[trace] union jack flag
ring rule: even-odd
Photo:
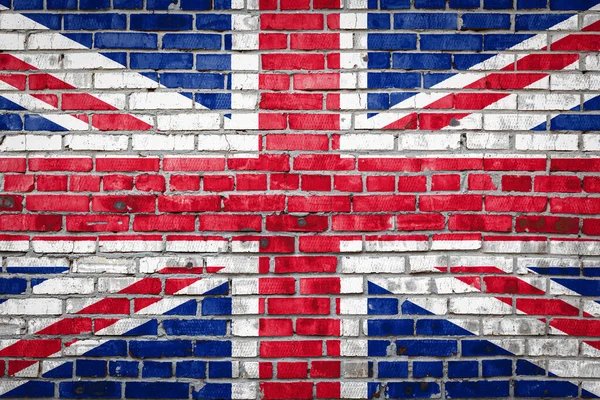
[[[0,167],[2,190],[0,197],[0,398],[207,399],[600,398],[600,133],[600,0],[0,0]]]

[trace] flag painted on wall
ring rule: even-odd
[[[0,398],[207,399],[600,398],[600,0],[0,0]]]

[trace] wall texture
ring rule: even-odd
[[[169,399],[454,398],[598,398],[600,393],[600,133],[600,21],[600,0],[349,0],[173,0],[0,0],[0,234],[0,397]]]

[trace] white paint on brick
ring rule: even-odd
[[[339,270],[342,273],[403,273],[405,269],[405,262],[404,258],[398,257],[368,257],[362,256],[358,257],[354,256],[347,256],[345,257],[341,257],[339,263],[340,263]]]
[[[205,252],[209,253],[222,252],[226,252],[228,244],[227,240],[171,240],[167,236],[166,247],[166,251],[179,252]]]
[[[546,327],[545,323],[536,319],[524,318],[503,318],[499,319],[495,318],[483,318],[483,335],[516,336],[545,335],[546,331]]]
[[[98,72],[94,73],[94,87],[97,89],[154,89],[159,87],[158,83],[144,76],[134,72],[122,71],[116,72]]]
[[[259,337],[259,320],[251,318],[244,318],[242,319],[233,319],[231,323],[231,332],[233,336],[252,337]]]
[[[62,314],[62,300],[54,298],[47,298],[38,297],[34,298],[12,298],[0,304],[0,315],[33,315],[31,316],[40,315],[58,315]]]
[[[224,278],[208,278],[206,279],[200,279],[194,283],[183,288],[176,292],[175,295],[201,295],[220,286],[228,283],[228,279]]]
[[[136,134],[132,135],[132,146],[133,150],[158,151],[188,151],[194,149],[194,135],[162,135],[154,133],[155,134]]]
[[[464,314],[487,315],[503,315],[512,314],[512,307],[497,299],[488,297],[454,297],[449,299],[449,312],[453,314]]]
[[[459,280],[457,277],[444,277],[442,278],[437,278],[433,279],[433,284],[434,286],[433,293],[442,294],[451,294],[462,293],[479,292],[479,289]]]
[[[340,16],[340,29],[352,30],[357,29],[367,29],[367,14],[363,13],[341,13]]]
[[[574,107],[580,104],[580,95],[568,93],[538,93],[534,94],[528,93],[518,94],[518,110],[570,110]]]
[[[258,341],[240,341],[232,340],[232,358],[240,357],[247,358],[258,357]]]
[[[26,36],[24,33],[16,32],[2,32],[0,35],[0,50],[25,50]],[[0,19],[0,24],[2,24],[2,19]]]
[[[77,134],[73,135],[66,135],[64,138],[64,143],[65,147],[74,150],[84,150],[107,151],[120,151],[127,150],[128,146],[129,137],[124,135],[82,134]]]
[[[227,134],[229,135],[200,135],[198,139],[198,150],[203,151],[259,151],[260,137],[256,135]]]
[[[34,240],[32,242],[32,248],[35,253],[54,253],[58,254],[63,253],[74,253],[85,254],[94,253],[96,250],[96,243],[95,239],[91,240]]]
[[[368,356],[368,340],[360,339],[349,339],[341,341],[340,346],[340,355],[344,357],[364,357]]]
[[[340,137],[340,151],[359,151],[382,150],[394,150],[394,136],[390,134],[342,134]]]
[[[426,294],[431,293],[431,278],[410,276],[411,277],[391,277],[387,278],[377,277],[370,277],[369,282],[379,286],[395,294]]]
[[[527,354],[531,356],[569,357],[572,356],[577,356],[579,347],[577,339],[570,339],[564,338],[558,339],[536,338],[536,339],[527,339]]]
[[[399,150],[423,150],[427,151],[438,150],[455,150],[460,148],[461,135],[452,133],[446,134],[430,134],[432,133],[419,134],[403,133],[398,138],[399,142],[398,144]]]
[[[94,292],[94,279],[88,278],[53,278],[40,283],[32,287],[32,293],[35,294],[89,294]]]
[[[232,291],[232,295],[240,295],[255,294],[259,294],[259,278],[234,278],[231,282]]]
[[[363,277],[340,277],[340,293],[344,294],[355,293],[363,293]]]
[[[365,298],[356,298],[344,297],[339,299],[339,315],[368,315],[368,300]]]
[[[157,128],[160,130],[166,131],[173,130],[178,131],[215,130],[219,128],[220,120],[219,114],[213,113],[202,113],[194,114],[188,113],[190,114],[180,114],[158,115],[157,118]]]
[[[134,259],[97,257],[97,256],[92,257],[76,258],[73,263],[73,272],[84,274],[102,274],[106,273],[117,274],[127,274],[135,272],[136,265]]]

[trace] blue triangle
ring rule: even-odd
[[[107,356],[127,356],[127,342],[124,340],[110,340],[88,351],[83,355],[88,356],[98,356],[102,357]]]
[[[546,131],[546,122],[544,122],[531,129],[533,131]]]
[[[434,315],[433,313],[407,300],[402,303],[401,308],[401,313],[405,315]]]
[[[30,131],[66,131],[69,130],[39,115],[35,114],[29,114],[25,116],[25,130]]]
[[[101,52],[100,54],[126,67],[127,63],[127,53],[119,52]]]
[[[42,283],[48,279],[45,278],[33,278],[31,281],[31,286],[34,287]]]
[[[580,276],[580,269],[577,267],[527,267],[532,271],[538,274],[543,275],[557,275],[576,276]]]
[[[204,295],[227,295],[229,292],[229,283],[227,282],[221,285],[210,290],[204,293]]]
[[[368,294],[393,294],[392,292],[370,281],[368,281]]]
[[[73,362],[67,362],[63,364],[44,373],[41,377],[48,378],[68,378],[72,377],[73,369]]]
[[[164,315],[196,315],[197,311],[197,304],[196,300],[190,300],[164,313]]]
[[[134,336],[153,335],[157,335],[158,323],[156,319],[153,319],[123,334],[123,336]]]
[[[24,110],[26,109],[17,104],[9,100],[4,97],[0,96],[0,109],[5,110]]]
[[[590,110],[600,110],[600,96],[596,96],[586,101],[583,106],[585,111]]]
[[[594,399],[596,398],[600,398],[600,396],[598,396],[584,389],[582,389],[582,397],[585,398],[590,398]]]
[[[12,390],[0,396],[0,398],[54,398],[54,383],[50,382],[34,381],[28,381]]]

